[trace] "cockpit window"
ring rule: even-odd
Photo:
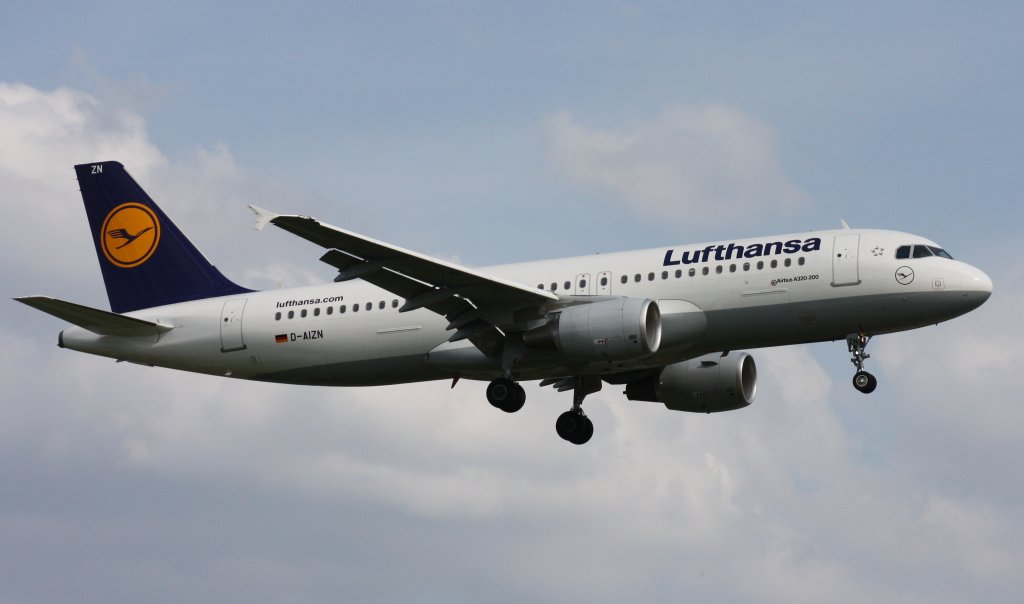
[[[935,246],[921,245],[905,245],[897,248],[895,259],[907,259],[912,257],[916,259],[936,256],[948,259],[953,259],[951,255],[943,249]]]

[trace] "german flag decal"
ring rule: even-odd
[[[278,343],[286,343],[288,340],[287,334],[278,334],[280,335],[275,335],[275,342]]]

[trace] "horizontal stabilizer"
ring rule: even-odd
[[[173,326],[146,321],[45,296],[27,296],[14,299],[27,305],[100,335],[115,336],[142,336],[153,335],[171,330]]]

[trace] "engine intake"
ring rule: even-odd
[[[627,384],[625,393],[628,399],[663,403],[668,409],[700,413],[712,413],[740,409],[751,404],[756,394],[757,372],[753,357],[744,352],[723,355],[716,353],[666,366],[653,375]]]
[[[623,360],[641,357],[655,353],[660,345],[662,330],[660,310],[656,302],[650,299],[628,298],[615,298],[566,307],[550,322],[524,334],[524,343],[528,348],[557,350],[571,358],[586,360]]]

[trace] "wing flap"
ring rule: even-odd
[[[171,330],[173,326],[138,319],[45,296],[25,296],[13,298],[17,301],[100,335],[133,337],[154,335]]]

